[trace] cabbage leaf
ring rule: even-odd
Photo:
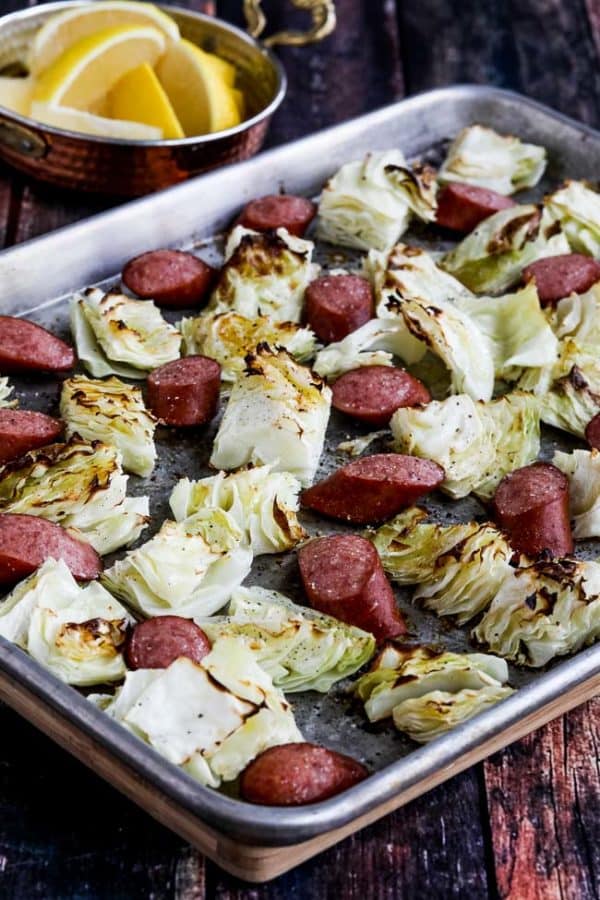
[[[348,371],[363,366],[382,365],[393,366],[392,356],[396,356],[408,363],[418,362],[426,352],[426,344],[412,336],[402,318],[392,318],[372,319],[349,334],[340,341],[332,343],[318,352],[313,367],[314,371],[331,381]]]
[[[595,449],[589,450],[577,449],[570,453],[556,451],[552,460],[553,464],[566,474],[569,480],[569,504],[572,529],[574,538],[580,539],[600,537],[600,452]]]
[[[0,377],[0,408],[13,408],[18,406],[18,399],[10,397],[14,390],[7,377]]]
[[[519,138],[511,135],[501,135],[490,128],[478,124],[465,127],[453,141],[449,148],[447,156],[438,173],[439,180],[443,182],[457,181],[492,190],[505,195],[509,195],[524,188],[536,185],[542,176],[546,166],[546,149],[541,146],[522,142]]]
[[[573,293],[562,299],[554,306],[550,306],[545,309],[546,318],[557,337],[562,340],[569,338],[583,350],[589,353],[594,353],[600,343],[600,284],[594,284],[591,289],[582,294]]]
[[[415,742],[426,743],[446,733],[455,727],[510,696],[513,692],[512,688],[506,685],[488,685],[477,690],[466,689],[453,693],[442,691],[433,691],[429,694],[400,703],[394,708],[393,719],[395,727],[409,736]]]
[[[600,258],[600,194],[584,182],[568,180],[562,188],[550,195],[546,196],[544,201],[546,209],[552,218],[559,222],[572,250]]]

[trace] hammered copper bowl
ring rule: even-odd
[[[30,176],[70,189],[117,196],[138,196],[153,192],[219,166],[249,158],[261,148],[272,115],[285,97],[286,77],[281,65],[275,56],[258,41],[232,25],[206,15],[170,6],[161,6],[178,24],[182,35],[207,51],[215,53],[235,65],[238,73],[237,86],[244,92],[248,118],[239,126],[219,133],[176,140],[148,141],[124,141],[80,134],[41,124],[0,107],[0,158]],[[0,19],[0,72],[11,72],[26,58],[26,50],[35,32],[48,17],[82,2],[56,2],[14,13]]]

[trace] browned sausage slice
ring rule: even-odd
[[[248,228],[260,232],[284,228],[291,234],[301,237],[305,232],[315,216],[317,211],[316,205],[306,198],[290,195],[270,195],[255,199],[246,205],[236,223]]]
[[[590,289],[594,283],[600,280],[600,262],[582,254],[573,253],[559,255],[538,260],[527,266],[523,271],[523,278],[525,282],[534,281],[536,285],[539,299],[542,307],[553,304],[572,293],[582,293]]]
[[[600,413],[598,413],[589,422],[585,430],[585,437],[589,445],[593,448],[600,450]]]
[[[358,524],[371,524],[391,517],[438,486],[444,479],[444,470],[434,461],[393,453],[371,455],[352,462],[335,471],[332,475],[303,492],[301,498],[302,505],[330,517]]]
[[[379,641],[406,633],[406,626],[402,615],[396,606],[393,591],[386,577],[376,550],[369,541],[358,535],[345,534],[319,538],[308,543],[298,551],[299,567],[303,585],[311,606],[318,610],[371,633]]]
[[[28,410],[22,410],[0,409],[0,466],[19,457],[27,452],[44,446],[53,442],[61,435],[64,426],[62,422],[42,413]]]
[[[437,203],[436,222],[442,226],[461,233],[466,233],[471,231],[484,219],[499,211],[516,205],[515,201],[508,197],[491,190],[463,183],[450,183],[442,188],[437,197]]]
[[[374,297],[370,283],[360,276],[344,274],[340,275],[324,275],[310,283],[305,293],[305,317],[308,324],[320,340],[326,343],[339,341],[371,319],[374,314]]]
[[[219,400],[220,382],[220,365],[213,359],[202,356],[190,356],[185,358],[167,363],[152,372],[147,378],[147,394],[149,406],[160,421],[167,425],[182,427],[206,424],[216,415]]]
[[[169,615],[151,618],[136,625],[128,637],[125,652],[126,663],[130,669],[155,669],[166,668],[179,657],[187,657],[197,664],[211,651],[211,644],[204,631],[190,619]]]
[[[91,545],[77,539],[59,525],[35,516],[11,514],[0,514],[0,585],[10,585],[28,576],[43,564],[49,558],[64,560],[74,577],[80,580],[93,580],[102,572],[102,563],[97,553]]]
[[[8,316],[0,316],[0,373],[6,374],[31,372],[54,373],[68,372],[75,364],[75,354],[70,346],[40,326],[27,320]]]
[[[204,303],[210,290],[215,274],[215,270],[193,254],[176,250],[162,249],[145,253],[128,262],[123,270],[122,281],[131,292],[144,299],[153,299],[158,306],[177,308],[199,307]]]
[[[362,764],[352,758],[309,742],[279,745],[265,750],[249,764],[241,775],[240,792],[243,799],[251,803],[274,806],[296,806],[322,801],[347,789],[366,778],[369,772]]]
[[[550,463],[539,462],[516,470],[503,478],[496,490],[493,502],[493,510],[496,521],[507,533],[511,544],[518,550],[531,556],[547,551],[558,557],[572,553],[574,548],[569,516],[569,483],[566,475]]]
[[[431,399],[431,395],[423,383],[402,369],[388,366],[365,366],[344,373],[332,386],[332,404],[334,408],[358,420],[377,427],[385,427],[393,414],[398,408],[428,403]]]

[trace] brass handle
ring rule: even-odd
[[[21,155],[33,159],[42,159],[46,154],[48,147],[46,140],[39,134],[17,123],[7,119],[0,117],[0,144]]]
[[[264,45],[270,47],[280,44],[285,45],[303,46],[323,39],[334,31],[336,24],[336,14],[334,0],[292,0],[294,7],[311,12],[313,24],[309,31],[305,32],[293,31],[282,31],[274,34],[264,40]],[[266,18],[261,6],[262,0],[244,0],[244,11],[250,35],[258,39],[263,32],[267,23]]]

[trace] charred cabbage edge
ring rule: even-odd
[[[446,158],[439,171],[438,177],[441,182],[456,181],[495,191],[506,196],[524,188],[536,186],[543,174],[546,166],[546,149],[542,146],[522,142],[519,138],[511,135],[501,135],[492,129],[479,125],[473,125],[463,129],[453,141],[449,148]]]

